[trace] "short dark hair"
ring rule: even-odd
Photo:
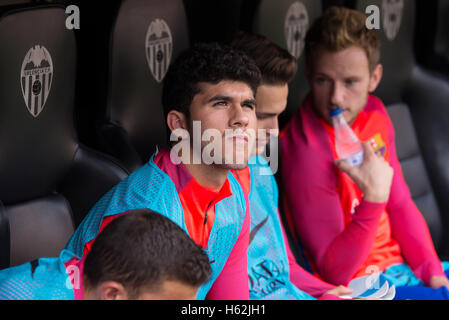
[[[236,50],[242,51],[250,57],[253,58],[261,72],[262,76],[262,84],[277,85],[287,84],[291,82],[295,76],[298,68],[297,59],[293,56],[285,49],[272,42],[262,35],[240,31],[233,36],[233,37],[229,45]]]
[[[84,265],[84,277],[87,285],[92,288],[106,281],[116,281],[124,286],[131,297],[137,297],[143,289],[156,291],[163,282],[167,280],[179,281],[185,284],[193,286],[199,286],[207,281],[211,273],[211,268],[207,254],[177,225],[166,217],[148,209],[137,209],[115,219],[99,234],[86,258]]]
[[[335,6],[331,6],[314,22],[308,31],[305,40],[305,46],[306,64],[310,67],[316,53],[315,50],[320,47],[333,52],[344,50],[352,46],[357,46],[363,49],[367,56],[369,64],[369,71],[372,72],[380,60],[380,41],[378,33],[375,29],[367,29],[366,24],[367,15],[359,11],[342,7]]]
[[[202,82],[216,84],[223,80],[240,81],[246,83],[251,89],[255,97],[261,78],[260,71],[253,60],[240,51],[236,51],[228,46],[215,43],[199,43],[181,53],[169,68],[163,83],[162,101],[165,117],[172,110],[176,110],[184,113],[188,118],[190,115],[189,110],[194,96],[200,92],[198,84]]]

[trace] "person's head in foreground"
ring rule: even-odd
[[[382,76],[382,67],[379,63],[380,57],[380,40],[376,30],[370,30],[366,28],[366,15],[358,11],[341,7],[330,7],[313,24],[307,33],[305,43],[306,73],[311,90],[314,109],[320,117],[330,124],[332,123],[328,112],[336,107],[341,107],[345,119],[349,124],[353,123],[359,113],[366,105],[368,94],[373,92],[377,88]]]
[[[83,275],[84,298],[100,300],[143,299],[153,300],[160,299],[174,300],[195,299],[199,287],[207,281],[211,273],[211,269],[207,254],[178,226],[166,217],[147,209],[142,209],[122,216],[114,220],[103,230],[95,241],[85,261]]]
[[[184,155],[186,149],[182,149],[182,155],[183,163],[188,165],[192,164],[207,165],[221,170],[225,176],[230,169],[240,169],[245,168],[248,160],[248,151],[252,146],[254,138],[250,134],[256,130],[256,122],[255,109],[256,105],[255,96],[260,80],[260,72],[254,62],[244,54],[224,45],[212,44],[198,44],[181,54],[170,67],[164,80],[163,95],[162,100],[169,130],[176,136],[181,136],[180,132],[187,133],[191,139],[187,140],[190,155]]]
[[[257,136],[257,155],[262,153],[273,134],[277,134],[279,129],[278,120],[278,116],[285,110],[287,103],[288,91],[288,85],[294,78],[298,67],[296,58],[291,55],[288,51],[280,47],[261,35],[243,32],[238,32],[233,38],[230,44],[235,50],[239,50],[243,52],[253,59],[260,70],[262,75],[261,83],[257,90],[256,99],[257,106],[256,111],[258,135]]]

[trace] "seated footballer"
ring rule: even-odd
[[[82,259],[65,249],[57,258],[42,258],[0,271],[0,299],[5,300],[159,300],[194,300],[201,285],[208,281],[211,273],[211,269],[207,255],[184,231],[168,218],[148,209],[136,209],[122,214],[108,225],[96,239],[89,253]]]

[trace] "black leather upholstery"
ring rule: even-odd
[[[11,205],[6,208],[6,213],[9,219],[9,223],[11,232],[10,237],[10,251],[11,255],[10,262],[11,265],[17,265],[41,257],[57,255],[68,240],[72,233],[74,228],[71,209],[69,204],[63,196],[59,194],[53,194],[48,196],[14,205]]]
[[[52,6],[40,6],[6,12],[0,19],[0,43],[5,44],[0,51],[0,182],[0,267],[18,264],[43,256],[57,256],[75,228],[98,198],[127,175],[126,171],[106,157],[88,150],[79,144],[74,127],[74,112],[73,107],[76,73],[76,44],[73,31],[65,29],[66,12],[64,7]]]
[[[354,0],[322,0],[323,11],[325,11],[328,7],[333,6],[339,6],[354,7]]]
[[[437,18],[436,34],[434,39],[433,50],[435,54],[432,58],[437,60],[435,65],[434,63],[435,70],[441,70],[445,75],[449,77],[449,39],[448,35],[449,25],[449,2],[445,0],[437,0],[436,8]]]
[[[449,61],[448,52],[449,54],[449,40],[447,35],[447,31],[449,28],[449,2],[445,0],[436,0],[437,4],[436,3],[437,13],[437,33],[435,39],[435,46],[434,48],[437,53],[443,56]]]
[[[130,171],[134,170],[147,161],[156,149],[156,145],[164,146],[167,141],[166,124],[161,103],[162,77],[158,80],[154,70],[167,67],[170,61],[174,60],[180,51],[184,50],[189,46],[187,20],[182,0],[125,0],[121,6],[112,33],[110,59],[110,78],[107,109],[105,113],[105,120],[100,129],[101,148],[106,152],[121,160]],[[163,21],[170,30],[172,48],[168,49],[153,48],[155,56],[153,73],[150,67],[151,63],[147,59],[146,52],[148,48],[149,41],[154,44],[159,39],[167,39],[167,33],[165,28],[161,34],[154,34],[150,40],[146,40],[151,24],[156,21]],[[152,29],[162,28],[160,22],[157,27]]]
[[[449,113],[447,102],[449,98],[449,83],[433,75],[416,65],[413,48],[415,20],[415,1],[407,0],[404,3],[401,25],[395,38],[389,39],[386,34],[386,27],[381,18],[381,28],[379,32],[381,40],[381,62],[384,68],[384,74],[380,85],[375,94],[380,97],[387,106],[396,130],[396,145],[403,172],[415,202],[421,211],[428,225],[437,250],[440,255],[446,255],[448,240],[446,229],[449,204],[447,200],[449,177],[446,173],[449,169],[448,152],[449,148],[447,128]],[[388,14],[382,6],[382,1],[365,0],[357,1],[356,8],[364,12],[367,5],[377,5],[381,10],[381,17]]]
[[[0,40],[8,46],[0,50],[0,84],[0,136],[0,146],[1,150],[0,163],[0,199],[6,204],[15,203],[45,195],[53,191],[54,181],[60,179],[62,173],[68,169],[77,146],[74,138],[72,118],[73,106],[73,90],[75,83],[75,66],[76,56],[70,48],[75,48],[74,36],[65,29],[65,13],[62,9],[52,8],[47,9],[37,8],[38,9],[13,12],[5,15],[0,21]],[[42,45],[51,53],[53,65],[57,72],[53,77],[47,101],[38,117],[31,116],[22,93],[21,82],[21,68],[26,55],[33,46]],[[47,23],[38,23],[44,19]],[[58,31],[48,32],[53,29]]]
[[[227,41],[240,28],[240,19],[248,19],[248,16],[242,15],[240,9],[242,2],[246,4],[251,2],[254,0],[183,0],[187,15],[191,43],[208,42]],[[217,14],[219,14],[219,19]]]
[[[417,17],[417,24],[415,49],[419,63],[449,78],[449,38],[447,35],[449,28],[449,2],[446,0],[430,0],[426,1],[417,1],[416,5],[418,14]]]
[[[404,102],[409,105],[419,144],[429,178],[438,204],[440,221],[439,222],[442,228],[442,245],[438,247],[439,254],[443,257],[449,257],[449,186],[449,82],[445,79],[416,66],[415,65],[408,86],[404,92]],[[425,214],[426,220],[429,214]],[[429,226],[432,231],[431,222]]]
[[[8,217],[4,206],[2,202],[0,202],[0,270],[9,266],[10,256],[10,230]]]
[[[118,161],[110,156],[88,148],[80,144],[77,149],[73,157],[71,165],[60,185],[56,189],[61,192],[69,202],[73,213],[73,219],[75,226],[79,225],[92,206],[111,188],[121,180],[127,176],[129,172],[125,170]]]
[[[409,188],[413,199],[416,205],[425,216],[427,222],[436,247],[440,246],[442,231],[442,225],[438,207],[434,196],[433,189],[430,183],[425,165],[422,158],[411,116],[407,105],[403,103],[389,106],[387,110],[395,128],[397,153],[405,179]]]

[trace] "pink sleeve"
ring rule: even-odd
[[[393,168],[395,173],[394,175],[390,197],[387,206],[389,214],[392,232],[392,237],[399,243],[403,256],[417,277],[420,278],[427,286],[431,277],[435,275],[445,275],[438,257],[435,250],[426,222],[412,199],[407,185],[404,179],[400,165],[397,157],[394,138],[394,130],[391,122],[389,122],[390,138],[390,164]]]
[[[246,213],[240,234],[231,252],[223,269],[211,288],[206,298],[208,300],[249,300],[249,281],[247,267],[247,250],[249,241],[250,227],[249,205],[247,200]]]
[[[317,232],[305,241],[316,249],[313,253],[315,264],[322,278],[326,281],[336,285],[347,285],[357,271],[367,258],[374,242],[379,222],[380,216],[386,204],[370,203],[366,201],[362,200],[361,204],[357,207],[352,220],[345,229],[343,220],[343,216],[340,211],[341,218],[337,216],[339,210],[331,207],[320,205],[322,211],[327,213],[327,220],[324,224],[322,219],[317,218],[310,216],[302,221]],[[322,202],[326,202],[324,197]]]
[[[345,227],[344,215],[337,189],[335,166],[331,155],[329,155],[329,161],[323,162],[323,156],[318,153],[308,152],[307,147],[301,148],[292,141],[285,140],[283,145],[282,168],[288,168],[281,171],[287,207],[291,215],[293,226],[310,257],[313,265],[324,281],[338,285],[346,285],[365,261],[374,242],[381,214],[385,207],[385,204],[370,203],[362,200],[360,205],[356,208],[352,221]]]
[[[326,292],[336,287],[319,279],[310,273],[305,270],[297,263],[295,258],[290,248],[282,223],[281,227],[283,235],[284,244],[286,249],[289,266],[290,276],[290,280],[296,287],[310,295],[316,298],[323,296]]]

